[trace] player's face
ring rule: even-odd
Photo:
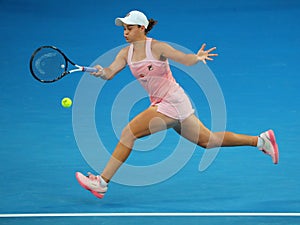
[[[146,29],[142,26],[134,25],[129,25],[125,24],[123,25],[124,29],[124,37],[126,40],[126,41],[130,43],[144,39],[145,35],[144,29]]]

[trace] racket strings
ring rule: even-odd
[[[50,48],[40,48],[33,57],[31,64],[31,68],[33,73],[35,77],[41,81],[53,81],[58,79],[66,73],[67,69],[67,63],[65,57],[58,51],[54,49]]]

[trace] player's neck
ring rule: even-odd
[[[135,48],[144,47],[145,43],[145,42],[147,39],[148,38],[144,35],[145,36],[141,36],[141,37],[136,39],[133,43],[133,44]]]

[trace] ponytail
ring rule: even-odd
[[[148,34],[153,27],[159,22],[151,18],[150,20],[149,18],[149,23],[147,27],[147,29],[145,29],[145,34]]]

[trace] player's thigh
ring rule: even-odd
[[[147,109],[136,116],[136,117],[131,120],[125,129],[127,129],[127,132],[130,131],[132,135],[136,138],[138,138],[146,136],[153,133],[173,127],[177,124],[178,124],[178,120],[176,120],[167,116],[166,116],[161,113],[157,112],[157,108],[156,106],[152,106]]]
[[[174,127],[175,131],[185,138],[192,142],[201,146],[205,147],[209,141],[210,137],[211,137],[212,133],[197,117],[193,114],[179,124]]]

